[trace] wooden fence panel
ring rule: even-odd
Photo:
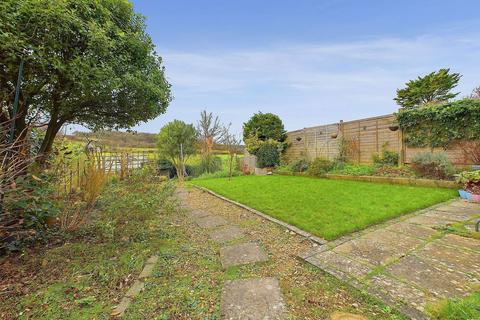
[[[401,129],[392,130],[395,125],[396,121],[394,113],[387,115],[345,122],[340,121],[339,123],[306,128],[300,130],[292,131],[287,133],[287,141],[290,145],[285,154],[286,161],[291,161],[302,158],[306,158],[310,160],[317,158],[321,158],[333,160],[339,153],[339,143],[342,138],[349,141],[358,148],[351,157],[355,162],[362,163],[372,163],[372,159],[373,155],[381,153],[383,145],[387,150],[397,152],[405,163],[410,163],[413,155],[419,152],[432,151],[427,148],[410,148],[405,146],[402,141],[402,134]],[[435,152],[445,152],[452,163],[456,165],[467,165],[471,164],[466,158],[462,150],[459,146],[455,146],[445,151],[436,149]],[[337,137],[333,139],[333,133],[338,133]]]

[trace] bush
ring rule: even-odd
[[[373,175],[376,169],[377,168],[373,165],[365,164],[344,164],[343,167],[335,168],[332,172],[332,173],[356,176],[366,176]]]
[[[207,155],[202,155],[200,161],[199,165],[197,166],[195,174],[196,176],[200,175],[204,173],[213,173],[222,169],[222,160],[220,157],[209,154]]]
[[[334,165],[332,161],[325,159],[320,158],[316,158],[310,165],[307,171],[308,175],[315,176],[321,176],[333,169]]]
[[[273,167],[277,166],[280,162],[280,153],[276,144],[264,143],[259,148],[256,154],[257,158],[257,166],[260,168]]]
[[[372,159],[374,163],[374,164],[382,166],[397,166],[399,161],[399,154],[396,152],[387,150],[388,142],[382,145],[382,151],[380,156],[376,154],[373,155]]]
[[[158,162],[158,170],[161,171],[168,173],[169,178],[172,178],[176,176],[176,169],[172,162],[170,160],[166,159],[160,159]]]
[[[461,174],[456,175],[456,178],[457,182],[462,184],[465,190],[471,193],[476,194],[480,194],[480,170],[476,170],[474,171],[466,171],[459,173]]]
[[[425,152],[415,154],[412,159],[412,167],[419,176],[427,178],[440,179],[447,179],[452,177],[455,171],[453,166],[448,159],[445,153],[439,153]]]
[[[288,166],[291,171],[294,172],[304,172],[308,170],[310,163],[308,160],[304,159],[300,159],[293,162]]]

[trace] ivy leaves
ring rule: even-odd
[[[447,148],[454,142],[460,140],[475,140],[480,139],[480,100],[476,99],[465,99],[445,104],[429,105],[421,108],[409,109],[401,109],[397,116],[400,127],[404,130],[404,135],[405,143],[411,147],[416,147]]]

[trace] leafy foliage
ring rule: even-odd
[[[0,2],[0,24],[2,28],[0,35],[0,59],[2,66],[0,73],[0,103],[2,107],[0,118],[8,118],[11,112],[20,60],[24,60],[25,68],[19,108],[20,117],[16,120],[18,137],[29,117],[39,112],[47,118],[48,126],[39,153],[49,152],[55,136],[64,123],[81,124],[93,129],[104,128],[127,128],[164,113],[171,99],[170,86],[165,77],[161,58],[155,53],[155,46],[145,30],[144,18],[134,12],[132,4],[126,0],[119,1],[107,0],[94,1],[84,0],[49,1],[27,0],[23,1],[8,0]]]
[[[373,160],[374,164],[382,166],[394,166],[398,165],[399,159],[399,154],[396,152],[387,150],[388,144],[388,142],[382,145],[382,150],[381,155],[374,154],[372,158],[373,158]]]
[[[259,148],[256,154],[257,158],[257,166],[260,168],[273,167],[277,166],[280,162],[280,152],[279,152],[277,144],[273,143],[263,143]]]
[[[460,74],[456,73],[449,74],[450,69],[440,69],[440,70],[407,82],[406,84],[406,88],[401,89],[397,89],[397,97],[393,99],[401,106],[408,109],[417,108],[427,103],[431,103],[444,102],[457,96],[459,93],[452,93],[451,90],[456,87],[461,76]]]
[[[466,99],[440,105],[427,106],[423,108],[411,109],[403,109],[396,115],[400,126],[404,131],[404,135],[405,143],[411,147],[429,147],[433,148],[437,147],[446,148],[451,144],[460,140],[476,140],[480,139],[480,100]]]
[[[437,179],[447,179],[453,176],[455,170],[453,166],[448,159],[445,153],[439,153],[426,152],[422,153],[417,153],[413,156],[412,160],[412,167],[421,177]]]
[[[286,140],[286,132],[282,121],[277,115],[270,113],[262,113],[260,112],[253,115],[250,120],[243,124],[243,137],[248,151],[253,154],[257,151],[260,143],[259,142],[270,140],[276,141],[282,143]]]
[[[157,145],[161,155],[169,160],[175,165],[178,177],[182,179],[185,173],[184,169],[186,160],[188,157],[196,152],[196,144],[197,132],[193,125],[184,123],[183,121],[175,120],[162,127],[157,139]]]
[[[293,162],[289,165],[289,169],[293,172],[303,172],[307,171],[310,165],[310,162],[307,160],[303,158]]]
[[[477,170],[473,171],[466,171],[459,173],[461,174],[456,175],[456,181],[462,184],[463,184],[465,190],[474,194],[480,194],[480,170]]]
[[[332,173],[356,176],[365,176],[372,175],[375,171],[375,166],[370,165],[366,164],[344,164],[343,166],[336,168],[332,169]]]
[[[315,158],[310,164],[307,171],[308,175],[315,176],[321,176],[333,169],[334,165],[335,164],[331,161],[326,159],[319,158]]]
[[[200,159],[200,163],[198,165],[196,169],[196,174],[194,175],[200,175],[204,173],[213,173],[221,170],[222,168],[222,159],[219,157],[212,154],[208,154],[206,155],[202,155]]]

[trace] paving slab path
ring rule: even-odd
[[[258,279],[246,279],[227,281],[222,291],[222,298],[221,315],[222,319],[235,320],[245,319],[266,320],[280,319],[285,309],[285,305],[280,290],[278,280],[274,278],[262,278]]]
[[[467,296],[480,285],[480,240],[450,234],[441,229],[453,223],[467,221],[472,222],[480,216],[480,205],[459,200],[446,204],[438,205],[415,214],[365,230],[354,235],[336,240],[303,253],[301,257],[312,264],[360,289],[366,289],[369,293],[398,308],[414,319],[426,319],[425,308],[427,304],[446,298]]]
[[[268,257],[264,250],[256,243],[249,242],[222,247],[220,250],[220,257],[223,268],[251,263],[262,262],[267,261]]]
[[[264,278],[245,279],[231,280],[226,282],[222,291],[221,304],[221,319],[230,320],[272,320],[281,319],[284,312],[285,306],[279,287],[278,280],[272,277]],[[188,193],[184,191],[177,191],[177,196],[181,201],[181,207],[190,211],[189,215],[196,223],[200,228],[209,229],[209,234],[212,240],[222,244],[243,237],[244,233],[238,225],[232,224],[227,220],[220,216],[201,210],[193,210],[185,203]],[[259,243],[253,242],[245,242],[231,245],[225,245],[220,248],[220,260],[223,268],[225,268],[268,261],[268,256]]]

